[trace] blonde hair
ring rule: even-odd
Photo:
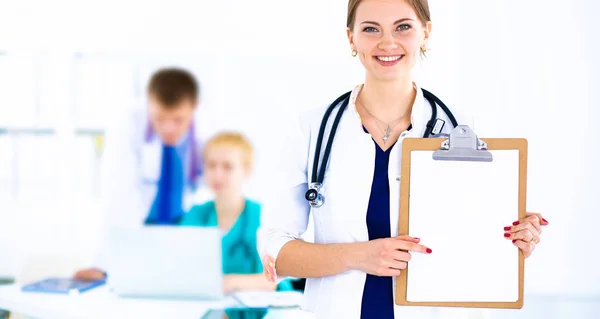
[[[431,21],[431,18],[428,1],[426,0],[404,0],[414,9],[419,19],[424,26]],[[347,27],[351,30],[353,30],[355,22],[356,12],[358,7],[363,0],[348,0],[347,21]]]
[[[243,159],[244,163],[249,167],[252,167],[254,160],[254,151],[252,145],[248,139],[242,134],[237,132],[222,132],[215,135],[209,139],[203,148],[202,154],[205,159],[207,154],[211,149],[215,147],[222,146],[232,147],[241,150],[244,158]]]

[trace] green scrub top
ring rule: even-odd
[[[263,268],[260,257],[257,250],[257,233],[260,223],[260,214],[261,208],[259,203],[246,199],[244,209],[236,221],[227,233],[222,237],[222,265],[224,274],[254,274],[263,273]],[[180,225],[187,226],[195,226],[214,227],[218,226],[217,215],[214,200],[204,204],[193,206],[188,213],[185,214],[180,222]],[[284,280],[278,284],[277,290],[293,290],[292,283],[288,280]]]

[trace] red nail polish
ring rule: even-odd
[[[509,238],[510,236],[510,234],[509,233],[505,233],[504,236],[504,237]]]
[[[513,245],[516,241],[517,240],[512,240]]]
[[[429,248],[427,248],[426,251],[426,253],[431,254],[432,252],[433,251]]]
[[[504,231],[508,231],[511,230],[512,227],[508,226],[506,227],[504,227]]]
[[[546,223],[546,224],[550,224],[549,223],[546,219],[542,218],[542,221]]]
[[[515,221],[514,223],[513,221],[513,226],[516,226],[520,224],[520,222],[519,221]]]

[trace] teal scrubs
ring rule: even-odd
[[[260,204],[247,199],[245,202],[245,208],[229,231],[222,237],[222,265],[224,274],[256,274],[263,273],[263,268],[260,257],[257,250],[257,233],[260,223],[260,213],[261,209]],[[187,226],[202,226],[207,227],[214,226],[218,226],[216,210],[214,200],[204,204],[193,206],[188,213],[185,214],[180,222],[180,225]],[[293,290],[290,280],[284,280],[278,285],[277,290]]]

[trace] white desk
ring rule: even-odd
[[[239,305],[233,298],[227,298],[222,302],[207,302],[197,301],[120,298],[110,292],[107,287],[100,287],[78,295],[71,295],[35,293],[22,293],[19,285],[10,285],[8,286],[0,286],[0,308],[13,312],[33,317],[46,319],[115,318],[163,318],[200,319],[208,309]],[[307,318],[307,314],[295,309],[275,309],[269,312],[269,317],[276,318]]]
[[[146,299],[140,299],[120,298],[110,293],[106,287],[100,287],[77,296],[56,295],[33,293],[22,293],[18,284],[8,286],[0,286],[0,309],[5,309],[10,311],[44,319],[101,318],[188,318],[200,319],[205,312],[212,307],[219,308],[238,304],[234,299],[227,299],[222,302],[177,301]],[[587,319],[600,319],[600,298],[588,299],[572,299],[560,297],[538,296],[526,296],[524,308],[520,310],[462,309],[441,308],[431,309],[431,319],[476,319],[562,319],[566,318]],[[268,318],[304,319],[314,317],[295,309],[275,309],[269,312]]]

